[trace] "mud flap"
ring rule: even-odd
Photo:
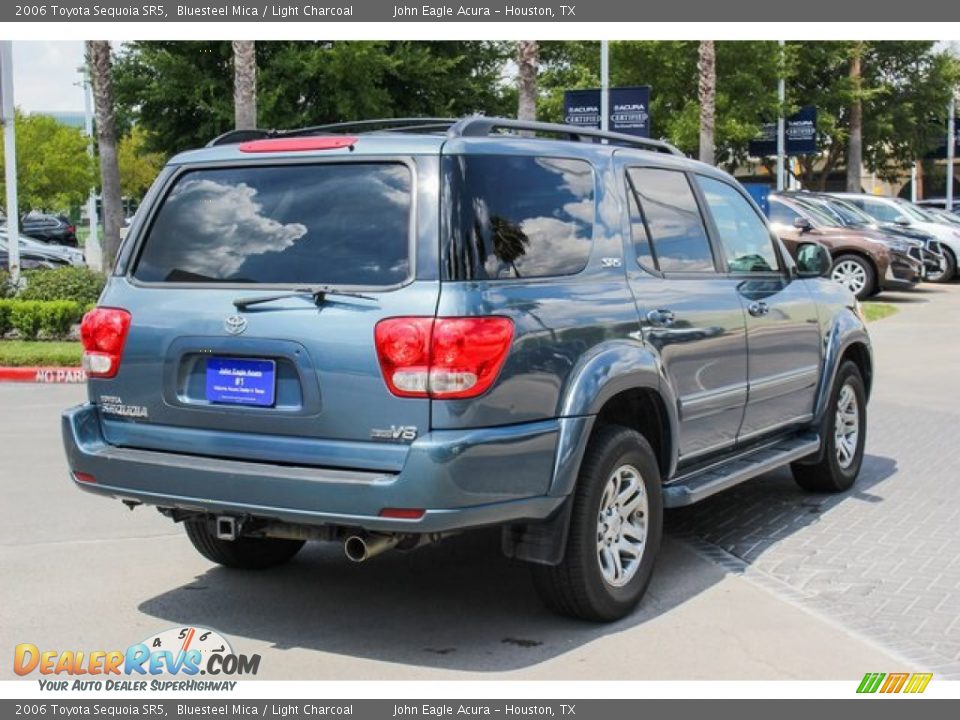
[[[513,524],[504,526],[501,537],[502,551],[506,557],[526,562],[547,565],[557,565],[563,560],[569,529],[572,506],[572,498],[568,496],[560,508],[547,520],[523,524]]]

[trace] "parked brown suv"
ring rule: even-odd
[[[773,194],[768,197],[769,206],[768,214],[771,225],[794,257],[799,244],[812,241],[821,242],[830,252],[833,259],[830,277],[845,286],[861,300],[884,290],[912,289],[922,277],[922,264],[908,254],[908,247],[898,251],[888,236],[876,230],[837,226],[830,217],[807,204],[799,202],[788,195]]]

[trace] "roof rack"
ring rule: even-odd
[[[663,141],[589,128],[579,127],[570,125],[482,116],[478,115],[462,119],[451,126],[447,134],[452,137],[485,137],[494,134],[497,129],[537,132],[565,136],[571,141],[584,142],[595,142],[599,140],[608,140],[612,143],[640,148],[683,157],[683,153],[673,146]]]
[[[207,147],[244,142],[248,140],[300,136],[321,133],[358,133],[369,134],[385,132],[445,132],[448,137],[484,137],[495,135],[497,130],[509,130],[558,135],[575,142],[595,142],[606,140],[613,144],[644,149],[683,157],[683,153],[673,146],[663,141],[637,137],[625,134],[569,125],[475,115],[461,119],[425,117],[415,118],[392,118],[332,123],[287,130],[275,130],[257,129],[229,131],[209,141]]]
[[[434,129],[445,130],[457,122],[457,118],[417,117],[415,118],[390,118],[353,121],[325,124],[278,132],[278,135],[287,136],[307,134],[317,132],[331,132],[338,133],[357,132],[366,133],[382,131],[412,131]]]
[[[378,132],[444,132],[459,120],[455,118],[417,117],[419,118],[390,118],[332,123],[285,130],[260,129],[234,130],[223,133],[207,143],[207,147],[240,143],[250,140],[301,136],[320,133],[342,133],[357,132],[367,134]]]
[[[214,138],[207,143],[206,147],[212,147],[222,145],[239,143],[248,141],[268,138],[273,136],[273,131],[262,129],[246,129],[242,130],[234,130],[228,131]]]

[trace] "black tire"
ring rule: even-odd
[[[830,401],[821,430],[824,446],[822,456],[815,464],[793,463],[791,468],[794,479],[801,488],[810,492],[833,493],[846,491],[853,486],[862,465],[867,427],[866,393],[860,370],[853,361],[845,361],[838,371],[831,393]],[[852,458],[842,464],[838,457],[836,433],[838,401],[845,387],[849,387],[855,397],[858,414],[858,433]]]
[[[591,440],[582,463],[576,487],[570,501],[573,502],[568,539],[563,560],[556,566],[532,565],[535,586],[544,603],[552,610],[562,615],[592,621],[613,621],[628,615],[636,606],[649,584],[662,537],[663,517],[660,474],[656,457],[646,439],[638,433],[622,426],[612,425],[599,428]],[[604,578],[598,554],[598,536],[601,530],[600,513],[605,491],[614,471],[624,466],[635,468],[639,474],[647,498],[646,527],[646,540],[629,580],[619,587],[611,584]],[[624,561],[618,552],[618,564]]]
[[[831,278],[840,283],[843,284],[839,279],[833,278],[834,269],[845,263],[853,263],[862,269],[865,277],[864,283],[860,290],[855,292],[855,295],[858,300],[864,300],[880,290],[877,283],[877,274],[875,269],[870,261],[858,255],[852,254],[844,254],[834,258],[831,270]]]
[[[304,541],[282,539],[242,537],[232,541],[218,539],[215,534],[213,522],[205,519],[184,521],[184,525],[188,537],[199,553],[208,560],[229,568],[259,570],[278,566],[290,560],[304,546]]]
[[[957,268],[957,261],[951,250],[943,246],[944,263],[943,270],[940,275],[928,276],[927,280],[932,283],[943,284],[951,281],[956,274]]]

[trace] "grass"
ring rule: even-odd
[[[14,367],[35,366],[75,367],[81,364],[82,347],[79,342],[28,341],[14,340],[2,340],[0,344],[0,366]]]
[[[900,311],[898,307],[888,303],[871,301],[862,303],[862,306],[867,322],[872,322],[880,320],[895,314]]]

